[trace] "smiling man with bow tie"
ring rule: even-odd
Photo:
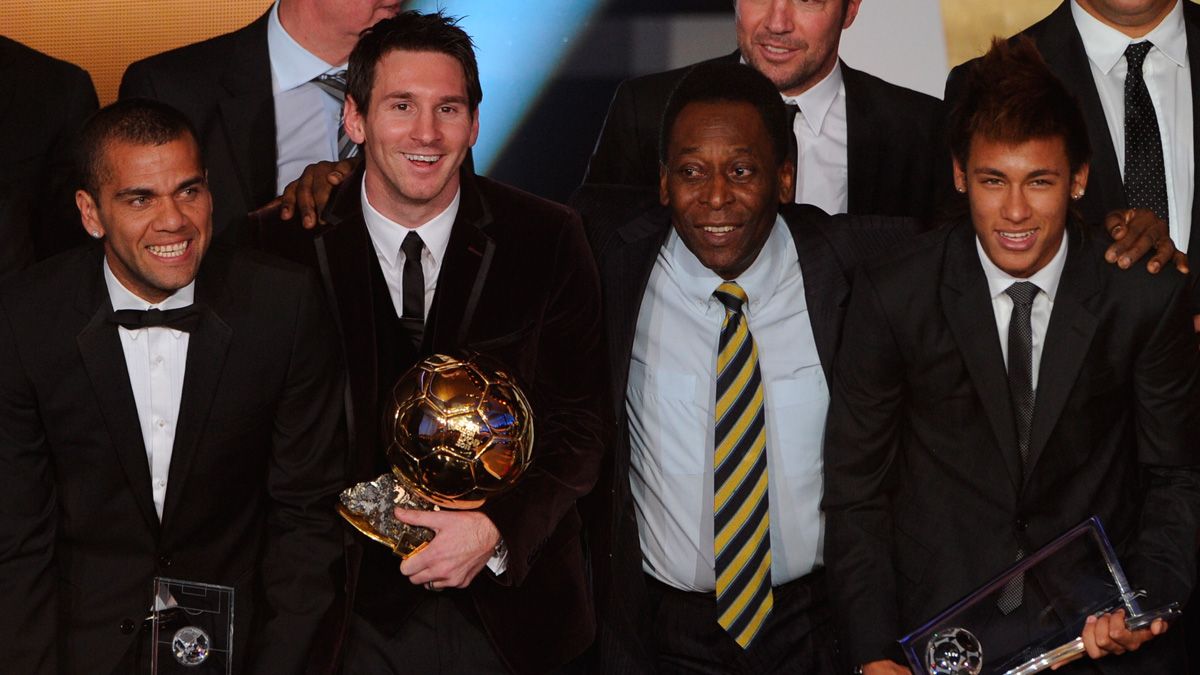
[[[84,227],[99,243],[66,253],[28,271],[0,290],[0,660],[6,671],[28,673],[147,672],[154,579],[157,575],[235,588],[234,673],[302,673],[321,618],[334,600],[333,569],[341,558],[341,534],[331,505],[344,473],[344,430],[339,405],[342,388],[331,325],[313,276],[296,266],[255,254],[208,248],[212,231],[212,202],[195,134],[181,113],[163,104],[133,98],[97,112],[85,128],[79,151],[84,185],[76,195]]]

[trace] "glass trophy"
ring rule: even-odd
[[[1019,562],[899,641],[914,675],[1033,675],[1085,653],[1081,633],[1087,617],[1124,609],[1128,629],[1147,627],[1156,618],[1171,620],[1179,616],[1178,602],[1145,611],[1141,606],[1146,594],[1132,588],[1099,519],[1093,516]]]
[[[232,671],[233,624],[234,616],[234,589],[230,587],[157,577],[154,581],[155,605],[152,614],[152,644],[151,675],[230,675]]]

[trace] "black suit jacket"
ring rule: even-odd
[[[962,223],[925,236],[907,251],[863,268],[855,280],[838,357],[826,434],[826,560],[843,642],[855,664],[883,658],[896,640],[1012,564],[1018,548],[1032,552],[1091,515],[1099,515],[1134,584],[1150,591],[1149,606],[1186,599],[1195,578],[1195,545],[1200,515],[1200,357],[1186,307],[1182,276],[1153,276],[1140,267],[1123,272],[1103,262],[1103,243],[1070,227],[1067,258],[1044,340],[1031,433],[1029,468],[1022,471],[1004,363],[987,284],[969,223]],[[1105,663],[1106,668],[1137,665],[1132,672],[1182,672],[1124,658]],[[1138,655],[1152,659],[1167,655],[1152,645]]]
[[[74,157],[74,139],[84,121],[98,106],[97,97],[88,73],[77,66],[50,57],[0,35],[0,153],[5,159],[0,166],[0,277],[23,267],[35,258],[42,259],[83,242],[86,238],[74,200],[77,184]]]
[[[669,210],[657,205],[656,195],[643,188],[583,185],[571,202],[582,212],[599,269],[604,299],[605,335],[608,345],[614,415],[618,421],[616,441],[602,471],[601,483],[587,505],[600,624],[598,643],[603,672],[652,672],[654,660],[644,638],[648,633],[649,617],[638,529],[629,480],[630,452],[625,396],[634,337],[641,304],[657,256],[671,229]],[[910,220],[839,215],[831,217],[812,205],[785,205],[782,210],[798,252],[812,328],[822,365],[828,377],[841,337],[841,322],[850,288],[849,273],[860,260],[888,249],[903,237],[915,233],[919,224]]]
[[[132,64],[126,70],[120,86],[120,98],[140,96],[157,99],[175,107],[184,113],[197,129],[208,172],[214,205],[214,225],[218,234],[241,239],[247,212],[273,199],[276,193],[277,161],[275,114],[267,36],[269,12],[252,23],[236,31],[150,57]]]
[[[935,188],[938,180],[946,179],[941,163],[940,103],[932,97],[895,85],[841,63],[846,93],[848,136],[848,213],[928,218],[933,217]],[[691,67],[687,67],[626,80],[617,89],[588,167],[584,183],[657,186],[659,179],[659,139],[662,117],[671,93]],[[737,52],[713,61],[738,61]]]
[[[158,575],[235,587],[235,673],[302,673],[318,622],[334,598],[332,568],[343,553],[332,500],[343,481],[344,428],[338,403],[342,388],[334,337],[316,282],[298,266],[255,256],[210,250],[197,279],[196,301],[203,306],[200,322],[191,335],[162,521],[156,516],[141,429],[117,326],[106,320],[112,310],[102,274],[100,245],[91,245],[63,254],[24,273],[0,291],[0,492],[0,660],[8,672],[32,673],[110,673],[134,642],[151,605],[153,578]]]
[[[461,202],[441,268],[418,356],[472,350],[492,357],[506,365],[519,380],[533,407],[536,432],[532,466],[513,490],[481,507],[499,530],[509,550],[506,572],[498,578],[486,570],[473,581],[468,592],[496,649],[515,672],[532,674],[560,666],[581,653],[594,638],[594,613],[585,573],[576,500],[592,489],[609,429],[601,332],[599,286],[578,216],[568,209],[463,170]],[[348,397],[354,429],[350,474],[357,481],[376,478],[385,468],[378,430],[382,414],[371,275],[377,258],[361,215],[361,169],[332,197],[324,218],[333,226],[316,239],[291,223],[263,223],[265,245],[320,269],[337,315],[350,375]],[[356,611],[379,623],[384,615],[402,615],[420,593],[398,571],[399,560],[378,544],[368,543],[366,566],[376,557],[379,587],[357,588]]]
[[[1118,160],[1083,43],[1071,13],[1070,0],[1066,0],[1048,16],[1019,34],[1031,38],[1047,64],[1076,98],[1084,114],[1092,153],[1087,191],[1076,205],[1087,224],[1101,224],[1108,212],[1128,207]],[[1193,92],[1200,91],[1200,7],[1190,0],[1183,3],[1184,19]],[[947,82],[945,98],[948,106],[961,97],[968,63],[952,69]],[[1192,242],[1200,236],[1200,200],[1193,200],[1190,225]],[[1200,262],[1200,246],[1190,246],[1189,259],[1194,269]],[[1193,114],[1194,139],[1200,140],[1200,115]],[[1195,175],[1200,175],[1200,153],[1193,149],[1196,169]],[[1200,312],[1200,293],[1195,308]]]

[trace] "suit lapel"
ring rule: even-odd
[[[1184,17],[1191,82],[1193,116],[1193,145],[1194,177],[1200,176],[1200,140],[1200,113],[1197,113],[1197,92],[1200,92],[1200,8],[1196,7],[1190,2],[1184,2]],[[1189,250],[1189,259],[1193,261],[1193,267],[1200,258],[1200,199],[1193,198],[1190,227]]]
[[[874,137],[883,127],[872,120],[876,112],[876,104],[865,81],[859,72],[840,62],[846,94],[847,136],[848,210],[852,213],[874,213],[878,211],[866,196],[873,193],[879,169],[878,162],[883,157],[871,152],[871,148],[887,146]]]
[[[832,380],[832,369],[839,340],[843,309],[848,299],[850,287],[845,275],[837,263],[838,257],[826,239],[811,218],[818,213],[825,215],[817,209],[808,206],[786,205],[781,209],[792,235],[799,259],[809,316],[818,354],[827,382]]]
[[[277,151],[274,103],[271,86],[270,63],[266,35],[269,11],[248,27],[230,56],[230,66],[221,81],[229,95],[219,103],[223,131],[227,137],[228,147],[240,150],[232,152],[246,204],[255,205],[265,202],[275,193]]]
[[[179,411],[179,419],[172,446],[172,454],[168,477],[168,487],[163,510],[163,527],[167,530],[179,505],[201,439],[207,426],[212,405],[217,396],[228,348],[234,331],[221,317],[228,292],[225,286],[227,254],[210,250],[201,269],[196,286],[196,302],[202,306],[200,321],[189,337],[186,365]]]
[[[1100,291],[1101,283],[1093,261],[1087,259],[1092,253],[1084,247],[1077,228],[1069,228],[1070,237],[1067,258],[1055,298],[1040,360],[1038,382],[1030,438],[1029,475],[1033,472],[1075,383],[1098,324],[1098,319],[1089,307],[1089,301]]]
[[[483,230],[492,221],[491,214],[477,187],[474,175],[464,171],[461,175],[461,197],[459,211],[454,222],[438,277],[435,296],[427,318],[422,353],[455,353],[465,345],[476,307],[482,293],[495,247],[494,241]]]
[[[1100,218],[1108,211],[1127,204],[1118,160],[1084,46],[1075,23],[1067,0],[1060,5],[1045,21],[1044,28],[1037,37],[1037,47],[1049,65],[1080,103],[1086,122],[1092,153],[1090,164],[1089,189],[1082,205],[1089,218]]]
[[[664,208],[656,208],[642,214],[620,227],[614,241],[614,247],[600,262],[607,308],[610,314],[608,339],[611,349],[613,399],[619,419],[624,413],[625,392],[628,381],[633,345],[640,309],[657,256],[671,229],[668,211]]]
[[[1018,453],[1014,419],[1004,363],[993,313],[987,281],[978,259],[973,229],[967,224],[960,224],[947,237],[944,271],[940,295],[947,322],[956,342],[998,443],[1013,486],[1020,486],[1023,471]]]
[[[159,521],[153,502],[151,479],[141,427],[117,327],[106,320],[112,311],[100,266],[101,254],[88,259],[95,262],[86,272],[77,297],[76,308],[90,319],[75,339],[119,463],[125,475],[136,503],[149,529],[156,537],[159,530]]]

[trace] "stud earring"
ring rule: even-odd
[[[961,186],[956,186],[956,189],[958,193],[965,194],[966,192],[966,188],[967,187],[959,185]]]
[[[98,239],[102,237],[101,231],[93,230],[91,232],[90,230],[90,235],[94,238]]]

